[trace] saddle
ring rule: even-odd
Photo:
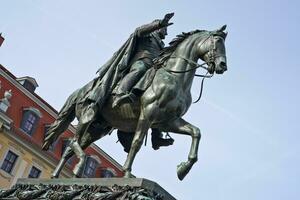
[[[137,96],[138,97],[142,96],[142,95],[147,89],[151,84],[155,76],[157,69],[152,67],[153,68],[149,68],[139,81],[134,85],[130,92]],[[118,88],[122,79],[121,78],[114,89],[113,88],[112,95],[116,95],[118,90]]]

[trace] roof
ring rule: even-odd
[[[21,77],[16,79],[17,81],[21,81],[26,80],[33,84],[35,87],[38,87],[38,84],[34,78],[29,76],[23,76],[25,77]]]

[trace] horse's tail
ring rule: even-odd
[[[75,116],[75,110],[78,91],[76,91],[70,95],[67,100],[58,114],[58,117],[49,128],[46,134],[45,135],[44,142],[42,146],[43,151],[44,150],[48,150],[50,145],[67,129],[70,123],[74,120]]]

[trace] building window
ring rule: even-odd
[[[30,134],[31,135],[34,125],[37,119],[37,117],[31,113],[30,112],[27,118],[27,120],[26,118],[22,127],[21,127],[25,132]]]
[[[23,117],[21,125],[21,129],[28,134],[31,135],[35,132],[36,127],[37,127],[40,116],[39,111],[36,109],[32,108],[30,109],[26,109],[23,114]]]
[[[39,178],[40,174],[41,174],[41,170],[40,170],[37,168],[33,166],[32,167],[29,174],[28,178]]]
[[[86,161],[86,162],[83,174],[84,177],[88,177],[90,178],[95,176],[96,169],[98,165],[97,161],[91,157],[88,157]]]
[[[103,171],[102,169],[102,174],[100,175],[104,178],[110,178],[115,176],[113,172],[112,171],[108,169],[104,169]]]
[[[14,153],[12,151],[8,151],[8,152],[2,164],[1,169],[7,172],[7,173],[11,173],[14,166],[17,160],[18,156]]]

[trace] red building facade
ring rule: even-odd
[[[48,165],[53,169],[60,159],[68,140],[76,131],[75,127],[71,125],[55,143],[49,151],[42,151],[41,146],[43,142],[45,133],[50,124],[53,123],[57,115],[57,111],[33,91],[38,86],[34,78],[28,77],[17,78],[4,67],[0,64],[0,79],[1,83],[0,94],[1,99],[8,90],[11,94],[11,98],[9,100],[9,105],[6,110],[0,110],[4,114],[11,120],[10,127],[8,133],[8,137],[13,136],[28,146],[32,146],[33,149],[40,154],[42,161],[40,162],[50,162],[53,163]],[[106,153],[94,144],[93,144],[85,150],[87,155],[86,164],[82,177],[119,177],[123,176],[122,167]],[[67,177],[71,176],[71,171],[77,162],[77,158],[74,157],[66,164],[65,175]]]

